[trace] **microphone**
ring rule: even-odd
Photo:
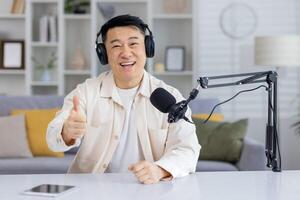
[[[185,112],[187,111],[187,107],[188,101],[184,100],[178,103],[176,103],[176,101],[175,97],[166,90],[162,88],[158,88],[153,91],[153,92],[150,97],[150,101],[152,105],[158,109],[160,111],[164,113],[169,113],[168,118],[168,122],[171,123],[177,122],[178,120],[183,119],[191,123],[187,117],[185,117]]]

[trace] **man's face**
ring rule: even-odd
[[[114,75],[115,81],[118,87],[123,88],[129,88],[137,86],[140,82],[143,76],[143,71],[146,61],[146,57],[144,41],[144,36],[137,27],[133,26],[125,26],[123,27],[115,27],[108,30],[107,34],[107,38],[105,43],[106,51],[107,49],[108,62],[112,70]]]

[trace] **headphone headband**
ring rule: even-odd
[[[153,39],[153,35],[152,32],[149,27],[148,24],[142,22],[140,25],[146,30],[144,31],[148,30],[149,34],[149,37],[150,35]],[[98,41],[98,39],[101,34],[101,38],[103,34],[102,33],[102,29],[101,29],[97,32],[96,37],[96,41],[95,39],[96,46],[99,42]],[[125,25],[124,25],[122,26],[127,26]],[[134,25],[133,25],[131,26],[136,26]],[[121,25],[120,27],[122,27]],[[146,36],[146,33],[145,34]]]

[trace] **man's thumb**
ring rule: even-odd
[[[75,96],[77,95],[73,96],[73,109],[76,113],[78,111],[79,105],[79,100],[77,96]]]

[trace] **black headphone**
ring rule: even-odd
[[[125,15],[125,18],[126,17],[130,17],[131,21],[134,23],[121,25],[122,26],[132,25],[142,29],[145,30],[147,29],[149,33],[149,35],[145,35],[145,41],[144,39],[145,46],[146,57],[151,58],[154,56],[155,52],[155,46],[154,39],[152,33],[147,24],[144,23],[140,18],[133,16]],[[102,35],[103,37],[103,32],[102,28],[105,26],[109,26],[109,25],[114,18],[104,24],[97,34],[96,40],[95,43],[95,47],[97,55],[101,64],[104,65],[108,64],[108,59],[106,49],[104,44],[103,43],[99,43],[98,40],[99,36]],[[120,17],[124,17],[124,16],[117,16]],[[117,24],[116,26],[112,26],[114,27],[118,26]]]

